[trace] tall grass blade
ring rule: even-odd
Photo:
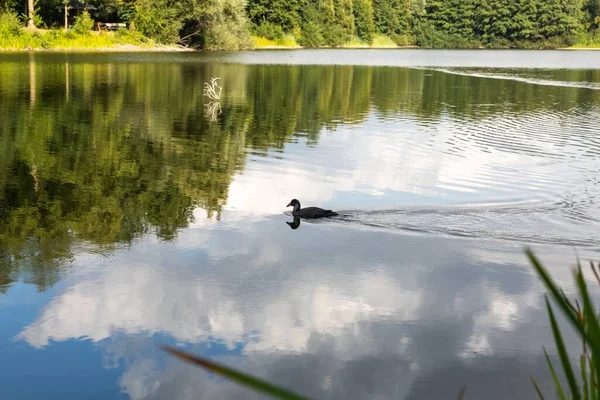
[[[544,400],[544,397],[541,391],[534,378],[532,376],[531,379],[533,385],[540,400]]]
[[[547,309],[549,316],[552,330],[562,366],[570,388],[570,392],[574,400],[581,400],[581,395],[569,358],[568,353],[565,347],[561,332],[556,320],[552,307],[547,298],[546,300]]]
[[[566,398],[565,393],[559,380],[552,364],[544,347],[544,354],[550,370],[552,378],[554,382],[556,390],[558,397],[562,400],[566,400]]]
[[[584,400],[589,400],[590,396],[589,391],[587,375],[587,370],[586,366],[587,362],[585,352],[580,357],[580,368],[581,376],[583,384],[583,396]]]
[[[463,400],[464,397],[466,392],[467,388],[466,384],[462,386],[458,394],[457,399],[458,400]]]
[[[590,376],[590,380],[589,384],[590,388],[590,399],[593,400],[598,400],[598,389],[596,383],[594,379],[595,373],[595,365],[592,359],[589,359]]]
[[[530,261],[540,277],[567,318],[579,332],[582,336],[586,336],[583,328],[579,323],[576,313],[571,307],[565,299],[557,285],[554,282],[546,270],[534,254],[530,249],[526,249],[526,253]]]
[[[214,373],[246,386],[256,391],[261,392],[275,398],[285,400],[308,400],[308,399],[285,389],[278,387],[260,379],[235,370],[177,349],[166,346],[161,347],[173,356],[202,367]]]
[[[594,310],[580,266],[579,267],[575,275],[576,282],[583,302],[583,311],[585,322],[587,326],[587,332],[583,336],[584,338],[591,348],[592,354],[592,360],[594,364],[596,380],[596,383],[600,382],[600,326],[596,318]]]

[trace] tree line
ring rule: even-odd
[[[293,32],[299,39],[300,44],[307,46],[338,46],[349,40],[351,36],[357,36],[366,43],[371,43],[376,34],[386,35],[400,45],[413,44],[425,47],[552,47],[574,44],[581,36],[597,33],[600,22],[600,0],[594,0],[291,0],[249,0],[247,7],[249,19],[257,32],[274,36]]]
[[[239,49],[251,46],[251,34],[275,40],[291,34],[300,45],[307,47],[340,46],[354,38],[370,45],[377,35],[385,35],[399,45],[414,45],[431,48],[505,47],[558,47],[573,44],[591,36],[597,37],[600,24],[600,0],[307,0],[89,0],[85,3],[75,0],[0,0],[0,8],[23,16],[23,22],[32,27],[59,27],[64,24],[65,8],[77,4],[87,6],[93,19],[106,22],[126,22],[149,38],[162,43],[179,43],[205,49]]]

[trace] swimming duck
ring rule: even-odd
[[[321,218],[326,217],[330,217],[340,215],[330,210],[326,210],[321,208],[315,207],[307,207],[302,209],[300,203],[297,199],[293,199],[286,207],[293,206],[292,216],[308,219]]]

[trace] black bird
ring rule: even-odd
[[[286,207],[293,206],[292,216],[297,217],[309,219],[328,217],[336,216],[340,215],[330,210],[326,210],[321,208],[315,207],[308,207],[302,209],[300,203],[297,199],[293,199]]]

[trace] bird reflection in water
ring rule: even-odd
[[[286,221],[286,224],[290,226],[291,229],[297,229],[300,225],[300,218],[296,216],[295,216],[292,222]]]

